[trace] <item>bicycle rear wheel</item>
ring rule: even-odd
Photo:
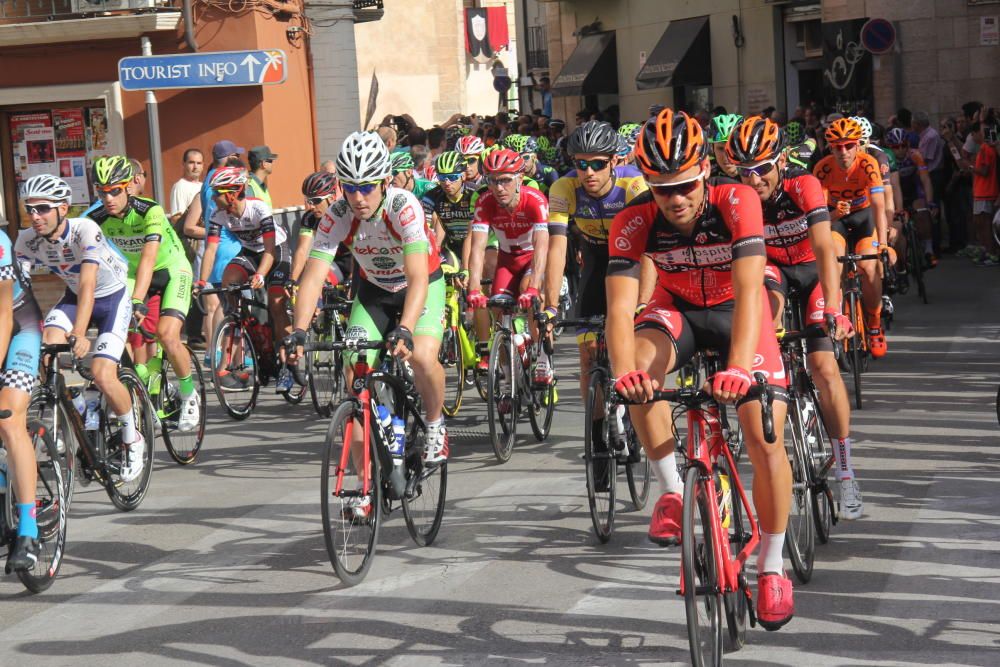
[[[238,323],[235,316],[227,315],[213,334],[210,357],[213,365],[213,384],[220,403],[230,416],[236,420],[243,420],[250,416],[255,406],[260,388],[260,383],[257,372],[259,362],[249,333]],[[224,388],[221,381],[223,375],[232,375],[240,386]]]
[[[556,382],[554,377],[552,383],[546,386],[537,386],[531,382],[531,399],[528,407],[529,419],[533,433],[537,441],[541,442],[546,440],[551,430],[551,425],[555,409],[556,389]],[[532,381],[534,372],[533,368],[528,379]]]
[[[910,268],[911,275],[917,284],[918,294],[924,304],[928,304],[928,298],[924,278],[924,268],[923,263],[924,259],[920,250],[921,246],[916,233],[915,227],[911,222],[907,232],[907,239]]]
[[[36,457],[37,474],[35,493],[36,519],[38,527],[39,552],[37,561],[31,569],[17,572],[18,578],[27,589],[34,593],[41,593],[50,587],[58,574],[65,548],[68,517],[68,508],[65,498],[65,478],[64,459],[59,453],[50,432],[44,424],[36,419],[28,422],[28,429]],[[6,511],[10,527],[15,533],[17,526],[17,511],[16,484],[8,481],[10,493],[6,494]]]
[[[447,460],[439,464],[426,465],[423,461],[423,453],[426,434],[424,428],[418,426],[413,414],[409,411],[406,427],[405,465],[406,469],[406,490],[401,504],[407,528],[414,542],[420,546],[428,546],[435,540],[442,522],[447,491]]]
[[[730,558],[735,562],[737,556],[751,536],[745,532],[746,520],[744,514],[744,507],[733,484],[735,477],[725,458],[719,458],[719,475],[726,475],[729,481],[729,499],[723,498],[720,508],[720,516],[723,516],[723,530],[728,530],[728,545]],[[749,583],[745,574],[746,566],[742,563],[737,578],[739,586],[737,590],[723,593],[724,612],[728,630],[726,646],[729,651],[738,651],[745,643],[747,628],[749,592]],[[728,512],[728,526],[726,523],[723,511]]]
[[[811,385],[808,389],[813,410],[809,413],[804,409],[802,413],[807,449],[809,453],[812,512],[815,526],[816,539],[822,544],[826,544],[829,540],[834,514],[834,502],[832,492],[828,485],[829,471],[833,462],[833,456],[819,409],[818,395]]]
[[[36,420],[41,423],[56,443],[56,447],[62,459],[62,475],[64,490],[64,500],[67,510],[71,506],[75,488],[75,480],[77,464],[76,459],[77,442],[67,414],[60,402],[52,401],[41,388],[36,388],[32,396],[28,412],[28,420]]]
[[[317,350],[306,353],[305,361],[309,391],[314,408],[318,415],[325,418],[330,417],[343,389],[344,382],[343,373],[342,356],[331,350]],[[310,328],[309,335],[310,342],[335,342],[336,338],[335,329],[317,334]]]
[[[584,457],[588,503],[595,534],[602,543],[608,542],[613,532],[615,515],[617,468],[617,459],[608,442],[610,432],[607,415],[603,418],[600,430],[600,442],[594,442],[594,425],[597,413],[605,411],[604,389],[607,384],[607,372],[603,369],[599,368],[592,371],[588,384],[588,394],[585,409],[584,434]]]
[[[862,340],[866,334],[863,328],[865,326],[859,298],[855,293],[849,293],[847,301],[848,316],[856,330],[855,335],[850,338],[846,339],[847,351],[846,359],[852,374],[856,409],[861,410],[863,405],[861,379],[864,352]]]
[[[487,378],[487,397],[488,417],[490,436],[495,456],[500,463],[505,463],[510,459],[516,435],[516,427],[519,410],[517,391],[517,375],[519,363],[510,333],[503,331],[495,333],[489,361],[489,368]]]
[[[189,355],[191,367],[191,377],[195,386],[195,394],[198,398],[200,415],[198,423],[194,430],[185,432],[178,429],[183,404],[178,373],[169,359],[165,354],[161,371],[159,391],[151,398],[159,420],[164,443],[169,454],[178,464],[185,465],[193,463],[197,456],[203,443],[207,414],[207,404],[204,377],[196,355],[185,347]]]
[[[382,491],[378,453],[373,438],[368,438],[364,445],[370,459],[368,470],[370,488],[367,494],[363,493],[361,481],[361,452],[354,452],[347,457],[342,492],[336,493],[336,483],[343,451],[350,448],[356,430],[363,428],[361,408],[354,399],[345,399],[333,412],[324,447],[321,487],[321,503],[324,535],[327,551],[336,574],[346,586],[353,586],[363,581],[372,563],[377,544],[382,512]]]
[[[137,430],[142,433],[145,443],[142,456],[142,469],[139,475],[133,479],[127,481],[121,477],[121,470],[125,465],[129,453],[123,444],[121,430],[111,424],[106,406],[102,427],[102,435],[98,437],[99,445],[98,450],[102,460],[106,461],[111,477],[105,480],[105,489],[114,505],[122,511],[132,511],[140,505],[148,490],[153,468],[153,453],[155,442],[155,432],[152,406],[145,388],[134,371],[121,367],[118,372],[118,378],[127,390],[132,406],[132,416]]]
[[[627,481],[631,499],[637,511],[644,508],[648,500],[651,482],[651,463],[635,432],[626,408],[623,415],[623,423],[625,427],[625,439],[628,444],[629,450],[625,468]]]
[[[812,515],[813,507],[809,456],[802,417],[803,411],[814,413],[815,407],[803,409],[803,402],[812,402],[806,396],[796,395],[791,403],[786,425],[785,442],[792,473],[792,499],[785,537],[785,547],[795,573],[800,582],[804,584],[809,582],[813,572],[815,549],[814,522]]]
[[[719,565],[716,561],[709,504],[714,502],[697,466],[690,466],[686,474],[683,501],[682,548],[682,586],[684,593],[690,653],[693,667],[701,667],[705,665],[721,665],[723,653],[722,646],[722,593],[718,589],[718,577]]]
[[[439,359],[445,371],[444,412],[448,417],[456,416],[461,405],[464,391],[465,379],[465,370],[464,359],[456,329],[449,327],[445,329],[439,353]]]

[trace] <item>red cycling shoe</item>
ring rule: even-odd
[[[682,508],[682,498],[680,493],[664,493],[659,499],[654,507],[648,534],[649,540],[661,546],[674,546],[680,544],[681,538]]]
[[[794,614],[793,586],[791,580],[782,574],[768,572],[758,575],[757,608],[757,617],[762,627],[769,631],[777,630],[789,622]]]

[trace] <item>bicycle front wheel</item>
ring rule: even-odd
[[[382,491],[378,453],[372,438],[363,438],[362,411],[354,399],[346,399],[334,410],[325,441],[321,483],[321,503],[324,535],[327,551],[336,574],[345,585],[353,586],[363,581],[372,564],[377,544],[382,512]],[[337,480],[343,463],[343,488],[337,493]],[[369,458],[368,470],[363,469],[363,454],[366,450]],[[352,446],[352,441],[364,440],[361,447]],[[363,481],[367,478],[369,489],[365,493]],[[349,454],[343,461],[345,450]]]
[[[456,416],[462,403],[465,381],[465,371],[464,358],[461,348],[456,328],[449,327],[445,329],[439,354],[439,359],[445,371],[444,405],[443,410],[446,416],[451,417]]]
[[[155,439],[153,412],[146,389],[133,370],[120,368],[118,372],[118,378],[127,391],[132,405],[132,418],[138,431],[142,433],[145,443],[142,453],[142,467],[137,477],[127,480],[121,475],[132,454],[123,443],[121,431],[112,425],[106,411],[102,426],[103,433],[99,439],[99,452],[102,458],[107,464],[111,477],[105,480],[105,488],[113,504],[122,511],[132,511],[140,505],[148,490],[153,468],[153,454]]]
[[[737,478],[728,465],[728,460],[720,458],[719,462],[720,478],[724,474],[729,481],[728,499],[724,491],[720,509],[723,530],[728,530],[728,539],[729,557],[735,562],[738,555],[751,536],[745,532],[746,519],[744,513],[744,507],[733,482]],[[724,593],[723,597],[725,618],[727,626],[727,648],[731,651],[739,650],[745,644],[748,615],[748,602],[751,598],[749,588],[749,583],[745,574],[746,564],[741,564],[737,575],[738,589]]]
[[[312,402],[317,414],[325,418],[330,417],[342,390],[344,382],[342,372],[342,357],[333,350],[317,350],[306,353],[305,357],[308,385]],[[334,342],[336,337],[335,333],[327,332],[317,335],[310,329],[309,337],[312,341],[321,342]]]
[[[785,443],[792,474],[792,497],[785,538],[785,548],[797,578],[804,584],[809,582],[813,571],[815,551],[815,538],[812,511],[813,507],[809,456],[802,417],[804,412],[814,412],[815,408],[807,397],[799,395],[791,401],[789,417],[786,421]]]
[[[863,328],[865,326],[860,301],[857,295],[852,293],[848,295],[847,304],[848,314],[856,331],[855,335],[846,340],[847,348],[847,360],[852,374],[856,409],[861,410],[863,401],[862,397],[861,378],[864,353],[862,340],[866,334]]]
[[[834,514],[834,504],[833,495],[828,483],[830,469],[834,461],[832,452],[819,408],[818,397],[814,388],[810,386],[808,390],[812,401],[805,403],[802,412],[804,430],[809,453],[812,509],[816,539],[822,544],[826,544],[829,540]],[[810,404],[813,408],[810,413],[806,409]]]
[[[447,460],[437,464],[424,464],[423,455],[426,434],[425,429],[417,425],[417,421],[411,411],[407,410],[405,457],[406,479],[406,488],[402,501],[402,508],[407,528],[414,542],[420,546],[428,546],[435,540],[442,522],[447,491]]]
[[[626,408],[622,418],[625,429],[625,440],[629,450],[626,462],[626,476],[631,499],[637,511],[644,508],[648,500],[651,483],[651,463],[635,432],[630,420],[630,416]]]
[[[499,331],[495,334],[490,355],[487,379],[487,399],[489,430],[495,456],[500,463],[505,463],[510,459],[516,435],[516,426],[519,409],[517,393],[518,387],[517,376],[519,361],[509,332]]]
[[[213,366],[213,382],[216,394],[222,406],[234,420],[243,420],[250,416],[255,406],[260,388],[260,383],[257,372],[259,362],[249,334],[233,315],[227,315],[213,334],[210,356]]]
[[[55,439],[57,449],[62,460],[62,475],[64,490],[64,500],[67,510],[71,506],[75,489],[75,479],[77,466],[76,453],[78,444],[67,414],[61,402],[51,400],[42,388],[36,388],[31,400],[28,412],[28,420],[36,420],[47,429],[50,436]]]
[[[555,409],[556,391],[556,383],[554,377],[552,383],[545,386],[537,386],[532,383],[529,410],[529,419],[533,433],[537,441],[541,442],[546,440],[551,430],[551,425]]]
[[[602,369],[595,369],[589,378],[587,400],[585,408],[584,435],[584,457],[588,503],[595,534],[602,543],[608,542],[613,532],[615,513],[617,468],[617,459],[608,443],[610,433],[607,414],[600,418],[600,426],[597,425],[598,414],[605,413],[604,389],[607,384],[607,373]],[[595,435],[595,429],[601,431]]]
[[[723,652],[722,645],[722,593],[719,589],[719,565],[716,561],[711,522],[711,512],[709,504],[715,502],[697,466],[691,466],[687,470],[683,498],[682,552],[682,586],[684,593],[690,653],[694,667],[721,665]]]
[[[195,386],[194,390],[199,404],[199,420],[194,429],[187,431],[178,430],[184,400],[181,395],[179,375],[171,361],[165,355],[159,381],[158,392],[151,396],[159,420],[164,443],[169,454],[178,464],[185,465],[193,463],[199,452],[204,438],[207,413],[206,390],[202,370],[195,354],[185,347],[190,359],[191,378]]]

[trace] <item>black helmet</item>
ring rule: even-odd
[[[306,197],[322,197],[332,195],[336,189],[337,178],[335,174],[321,170],[310,175],[302,182],[302,194]]]
[[[569,155],[586,154],[597,154],[616,155],[619,146],[617,133],[609,123],[601,121],[588,121],[577,127],[569,137],[567,148]]]

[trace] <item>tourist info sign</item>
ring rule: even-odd
[[[283,83],[287,76],[287,56],[281,49],[267,50],[211,52],[155,56],[137,56],[120,59],[118,67],[120,85],[125,90],[133,91],[211,87],[254,86]]]

